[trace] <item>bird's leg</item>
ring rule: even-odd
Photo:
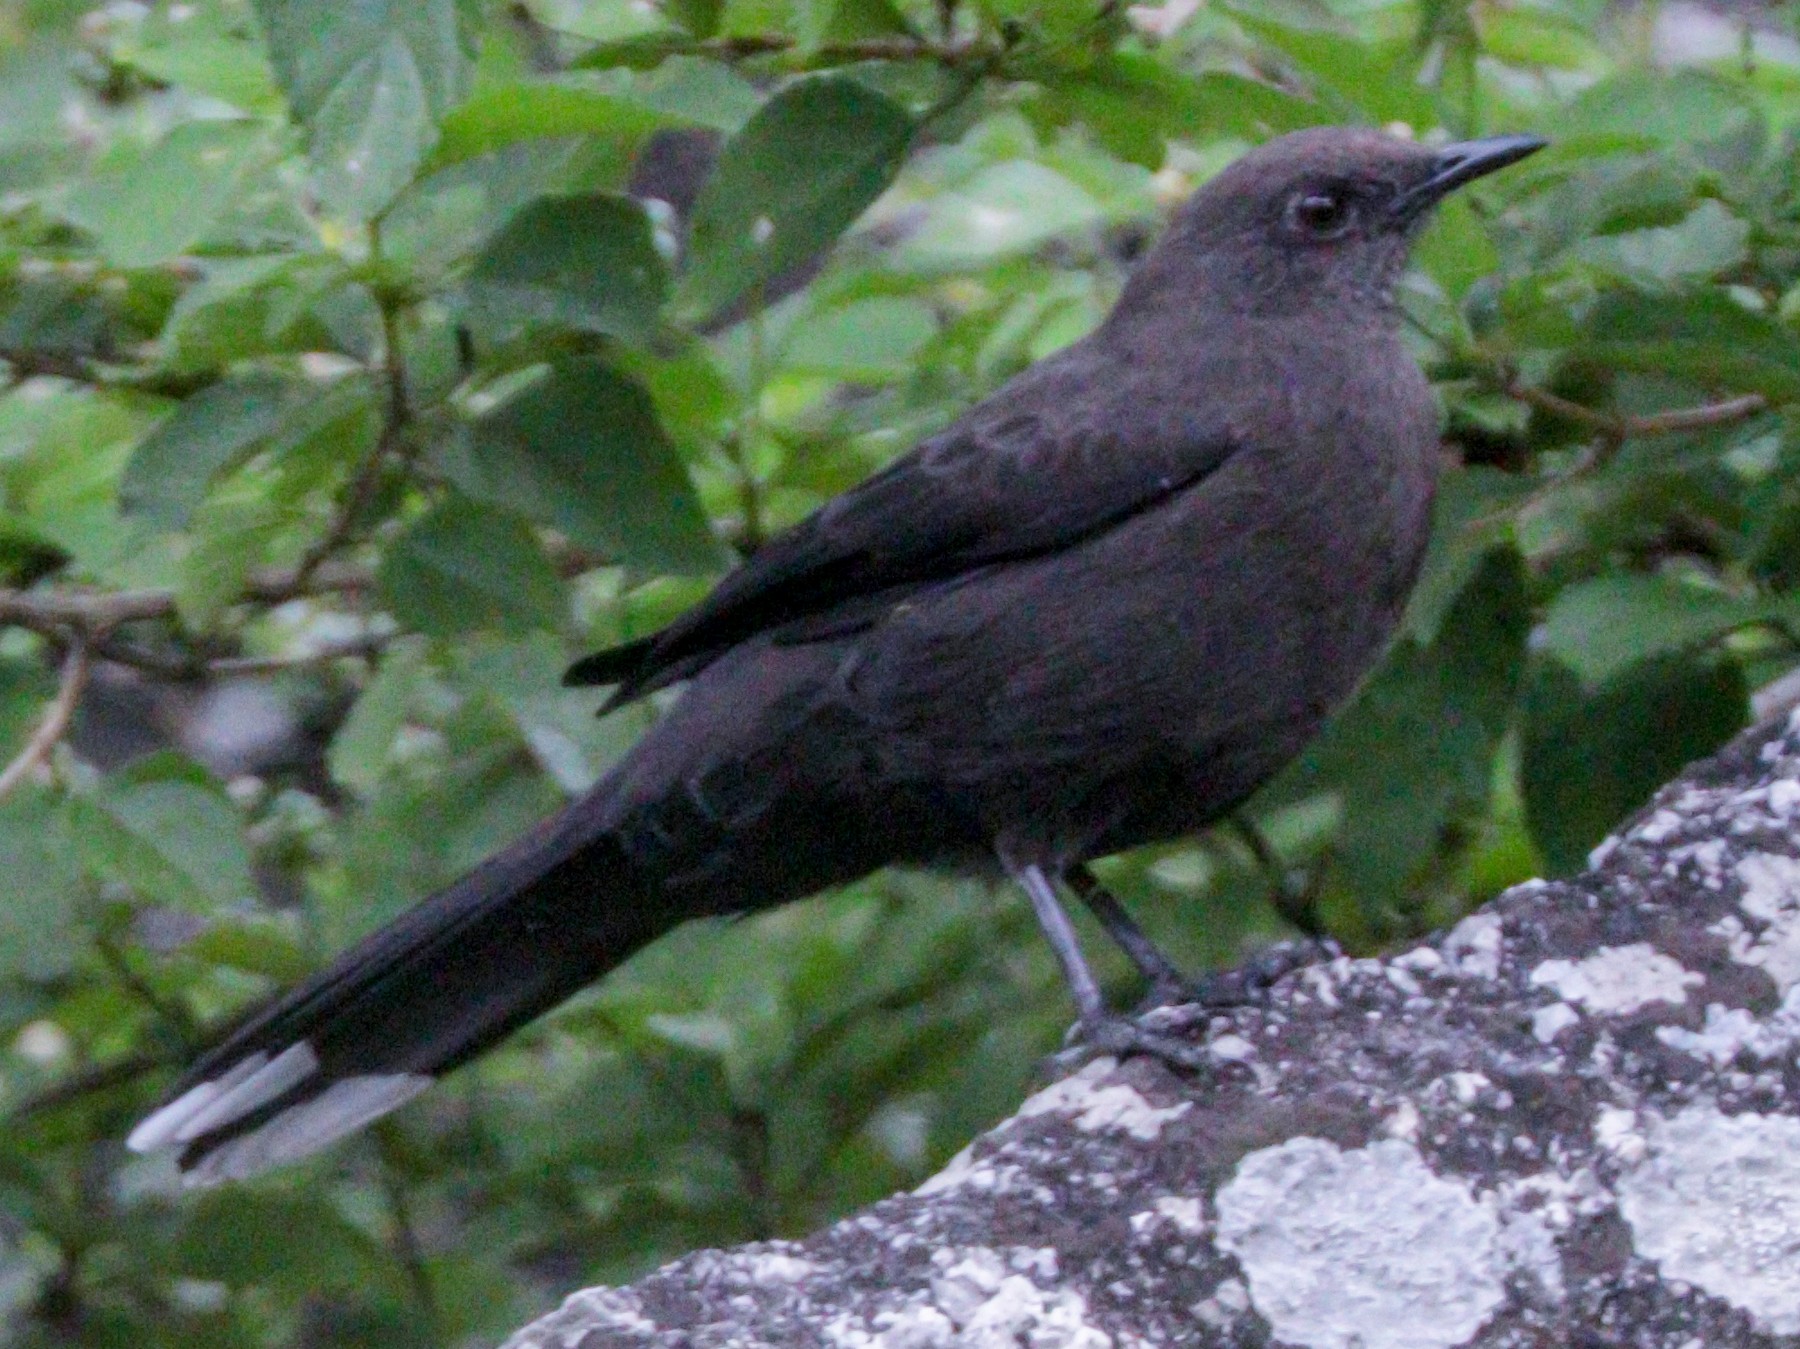
[[[1076,1003],[1079,1017],[1084,1026],[1103,1021],[1108,1015],[1099,986],[1081,951],[1073,926],[1057,897],[1053,885],[1041,867],[1034,864],[1013,870],[1014,877],[1026,892],[1039,924],[1054,952]]]
[[[1038,921],[1056,956],[1076,1002],[1079,1018],[1078,1031],[1084,1049],[1094,1053],[1147,1054],[1175,1067],[1191,1069],[1204,1065],[1205,1052],[1178,1039],[1151,1031],[1137,1022],[1108,1012],[1098,984],[1081,951],[1072,925],[1057,896],[1052,882],[1039,865],[1008,867],[1028,896]]]
[[[1153,1000],[1160,1005],[1186,1000],[1189,983],[1182,973],[1135,922],[1117,899],[1108,891],[1084,862],[1069,869],[1066,881],[1107,933],[1151,984]]]

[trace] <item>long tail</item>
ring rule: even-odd
[[[172,1100],[140,1122],[126,1142],[138,1152],[180,1147],[179,1163],[191,1183],[206,1184],[250,1175],[308,1154],[404,1103],[441,1076],[564,999],[688,916],[646,890],[614,834],[595,824],[593,798],[571,808],[350,950],[328,968],[279,998],[194,1063]]]

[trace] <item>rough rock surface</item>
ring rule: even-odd
[[[1570,882],[1522,884],[1436,940],[1383,960],[1344,958],[1295,971],[1263,1006],[1207,1016],[1179,1008],[1158,1015],[1210,1048],[1211,1070],[1182,1077],[1149,1060],[1099,1060],[1036,1096],[929,1182],[803,1241],[693,1254],[626,1288],[586,1290],[512,1339],[508,1349],[610,1349],[614,1346],[1043,1349],[1293,1345],[1316,1349],[1449,1349],[1453,1346],[1618,1346],[1683,1349],[1794,1344],[1800,1317],[1800,712],[1758,727],[1669,786]]]

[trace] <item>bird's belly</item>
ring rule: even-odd
[[[1058,863],[1195,831],[1237,806],[1296,754],[1375,661],[1392,631],[1418,549],[1415,541],[1357,537],[1355,517],[1277,496],[1270,483],[1219,475],[1200,500],[1154,512],[1080,549],[992,571],[978,580],[921,597],[859,648],[844,692],[870,733],[870,751],[893,782],[924,782],[1016,857]]]

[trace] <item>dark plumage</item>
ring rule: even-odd
[[[1199,829],[1231,809],[1287,762],[1374,661],[1394,628],[1426,543],[1436,444],[1435,400],[1400,341],[1390,293],[1420,222],[1442,193],[1538,148],[1530,138],[1503,138],[1434,150],[1369,131],[1325,128],[1281,138],[1233,163],[1180,210],[1098,331],[1014,379],[948,429],[768,544],[691,611],[654,637],[578,662],[572,682],[617,685],[608,707],[687,680],[672,711],[584,798],[255,1016],[192,1067],[174,1101],[133,1132],[137,1149],[176,1145],[196,1179],[242,1175],[308,1152],[391,1107],[690,917],[772,906],[892,863],[1007,870],[1023,882],[1070,973],[1085,1022],[1099,1026],[1103,1013],[1051,886],[1088,858]]]

